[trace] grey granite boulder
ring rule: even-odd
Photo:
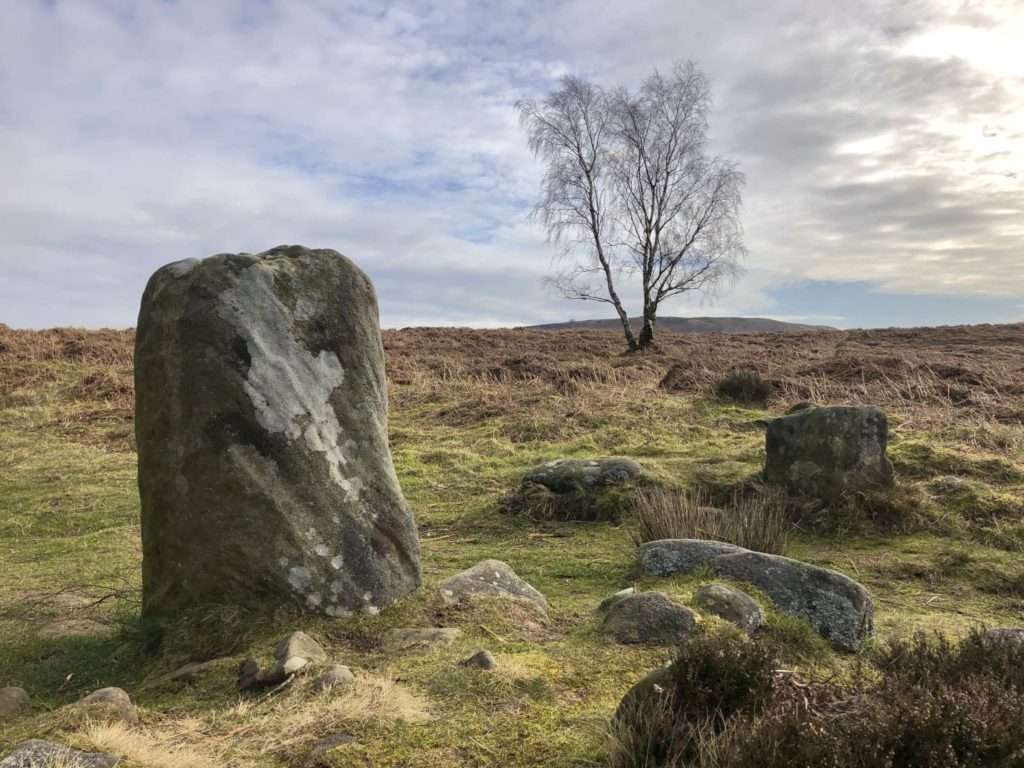
[[[621,484],[643,476],[643,468],[634,460],[623,457],[609,457],[596,459],[560,459],[548,462],[532,470],[523,477],[524,481],[538,484],[557,494],[568,493]]]
[[[303,632],[297,630],[281,640],[275,648],[275,657],[279,662],[283,662],[292,657],[301,657],[315,663],[322,663],[328,661],[328,654],[318,642]]]
[[[0,689],[0,724],[12,719],[27,711],[31,705],[31,701],[27,692],[23,689],[19,687],[5,687]]]
[[[445,604],[456,604],[468,598],[482,596],[513,600],[531,605],[546,614],[548,607],[548,603],[544,595],[518,576],[507,563],[489,558],[442,582],[438,587],[438,593]]]
[[[873,632],[873,602],[865,588],[842,573],[780,556],[750,551],[727,544],[694,540],[662,540],[642,545],[640,549],[641,568],[648,574],[661,576],[689,573],[704,566],[717,576],[751,584],[765,593],[783,613],[807,620],[815,630],[840,650],[856,651]]]
[[[349,667],[341,664],[332,664],[325,669],[323,673],[314,684],[314,689],[318,692],[333,690],[340,690],[349,686],[353,683],[355,679],[353,674]]]
[[[120,762],[120,758],[112,754],[83,752],[57,743],[41,740],[30,740],[17,744],[13,751],[0,761],[0,768],[48,768],[52,767],[67,768],[115,768]]]
[[[112,721],[133,725],[139,722],[138,712],[126,691],[118,687],[106,687],[93,692],[67,707],[68,712],[77,720]]]
[[[750,596],[739,590],[724,584],[707,584],[698,589],[694,596],[694,605],[700,609],[734,624],[748,633],[753,633],[764,624],[764,615],[759,605]]]
[[[744,551],[742,547],[723,542],[695,539],[664,539],[645,543],[641,546],[639,552],[640,566],[644,573],[655,576],[665,576],[679,573],[686,574],[708,564],[721,555]]]
[[[982,637],[985,642],[996,644],[1014,644],[1024,647],[1024,628],[995,628],[985,631]]]
[[[661,592],[643,592],[623,597],[605,608],[601,627],[602,633],[622,644],[675,645],[685,639],[697,624],[696,614],[688,608],[670,599]]]
[[[524,513],[535,519],[547,519],[585,521],[619,520],[627,510],[631,502],[631,490],[644,476],[643,468],[632,459],[621,457],[590,459],[559,459],[548,462],[533,469],[524,476],[517,490],[508,496],[502,504],[504,510],[513,514]]]
[[[376,297],[368,277],[338,252],[283,246],[258,254],[225,254],[166,265],[149,278],[140,309],[135,352],[136,429],[143,542],[143,609],[147,615],[165,615],[202,603],[289,605],[331,616],[376,612],[416,589],[421,579],[416,528],[397,481],[388,445],[386,385]]]
[[[766,482],[783,487],[792,492],[834,502],[846,493],[893,485],[894,477],[893,467],[886,455],[887,441],[887,417],[876,407],[854,406],[811,407],[767,422],[766,435],[766,461],[764,475]]]

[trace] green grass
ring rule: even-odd
[[[275,766],[297,764],[308,745],[326,732],[350,731],[358,745],[339,750],[334,765],[413,766],[593,766],[604,760],[608,719],[627,688],[670,655],[670,649],[618,647],[605,642],[597,632],[593,611],[603,597],[626,586],[662,590],[686,603],[704,578],[657,579],[638,576],[628,525],[537,523],[498,513],[498,505],[526,470],[543,461],[565,456],[631,455],[661,481],[679,486],[698,481],[726,484],[752,476],[762,464],[763,436],[756,423],[767,412],[645,389],[630,399],[612,391],[586,390],[574,397],[526,385],[497,396],[458,383],[428,392],[398,387],[392,391],[391,438],[396,469],[421,530],[425,584],[420,594],[375,616],[344,621],[282,615],[256,616],[229,611],[197,613],[166,629],[159,651],[153,652],[154,633],[137,618],[140,553],[134,454],[114,439],[126,425],[74,417],[84,408],[68,383],[81,377],[64,367],[5,398],[0,419],[0,684],[25,686],[36,705],[32,716],[0,726],[0,753],[19,739],[51,733],[88,747],[87,734],[64,732],[54,710],[103,685],[123,685],[142,708],[147,739],[166,732],[200,749],[213,745],[238,765]],[[1024,500],[1024,465],[1019,458],[960,445],[952,437],[902,432],[891,450],[902,482],[923,493],[928,512],[923,528],[908,534],[794,532],[787,554],[845,572],[865,584],[876,600],[876,631],[881,640],[927,629],[962,636],[973,624],[1024,625],[1024,568],[1010,546]],[[390,718],[313,722],[281,736],[282,750],[253,746],[260,724],[251,712],[236,710],[235,665],[248,655],[267,661],[278,636],[300,627],[322,640],[335,658],[353,668],[400,680],[432,713],[425,723]],[[487,557],[503,559],[548,597],[553,609],[546,625],[534,625],[503,609],[444,610],[433,598],[433,587],[442,579]],[[808,669],[840,668],[850,660],[835,656],[803,623],[781,616],[767,604],[768,634],[789,664]],[[453,648],[387,657],[376,645],[388,627],[439,623],[456,624],[464,633]],[[102,602],[74,613],[115,627],[107,637],[40,639],[38,629],[69,614],[61,590]],[[160,678],[191,657],[228,656],[195,686],[168,683]],[[455,662],[481,646],[493,651],[500,667],[493,673],[459,668]],[[302,690],[282,693],[282,707],[303,708]],[[730,631],[716,619],[704,618],[713,631]],[[1007,540],[992,538],[1001,524]]]

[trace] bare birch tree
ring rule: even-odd
[[[577,77],[567,77],[542,102],[522,101],[516,104],[532,150],[545,164],[541,195],[535,209],[552,241],[562,243],[569,263],[552,280],[567,298],[610,303],[619,317],[630,351],[649,347],[654,341],[658,309],[664,300],[692,291],[708,292],[738,273],[745,251],[739,217],[743,177],[733,162],[707,154],[708,117],[711,105],[709,84],[703,73],[692,63],[680,63],[668,77],[655,71],[634,94],[623,88],[608,91]],[[633,276],[640,278],[643,324],[637,339],[616,285]]]

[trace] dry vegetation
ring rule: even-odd
[[[657,350],[624,356],[618,334],[595,331],[409,329],[384,332],[390,384],[392,448],[401,485],[417,515],[424,552],[425,586],[419,596],[373,618],[341,623],[284,616],[252,617],[229,610],[190,618],[157,638],[138,618],[138,513],[132,432],[132,331],[13,331],[0,324],[0,684],[25,686],[37,704],[33,717],[0,728],[0,755],[17,739],[52,734],[78,747],[107,747],[130,757],[126,768],[160,768],[170,765],[300,766],[315,740],[341,728],[358,742],[327,765],[458,766],[600,765],[608,759],[605,736],[609,717],[628,687],[665,658],[664,650],[614,647],[597,636],[592,612],[603,597],[628,585],[659,589],[686,603],[701,582],[697,577],[655,580],[637,576],[633,536],[704,535],[715,522],[692,514],[704,506],[692,489],[703,488],[717,508],[752,504],[769,512],[753,531],[715,531],[851,574],[875,595],[880,640],[907,638],[918,628],[962,637],[973,625],[1024,625],[1024,325],[793,334],[661,334]],[[776,525],[778,506],[746,492],[762,461],[763,435],[759,422],[800,402],[877,404],[888,410],[899,491],[883,497],[855,499],[843,515],[812,509]],[[642,512],[616,522],[569,523],[503,515],[500,506],[526,470],[551,458],[630,455],[646,466],[662,487],[645,522]],[[244,654],[265,658],[279,635],[298,623],[371,684],[364,704],[319,701],[297,686],[273,701],[241,703],[233,688],[234,667]],[[430,597],[434,583],[486,557],[501,557],[550,598],[552,613],[544,624],[484,606],[461,612],[442,608]],[[142,727],[99,726],[66,734],[50,711],[106,684],[126,687],[142,708]],[[804,625],[770,611],[766,638],[793,669],[841,674],[845,666]],[[392,626],[458,625],[465,636],[447,652],[389,657],[380,650],[381,635]],[[719,396],[719,384],[735,372],[755,372],[769,389],[765,403]],[[210,678],[194,686],[176,687],[157,682],[186,660],[224,658]],[[454,667],[457,659],[482,645],[499,657],[498,675]],[[71,620],[110,631],[68,638],[47,629]]]

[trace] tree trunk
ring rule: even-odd
[[[628,315],[620,305],[616,303],[616,308],[623,326],[625,336],[629,352],[636,351],[641,348],[632,330],[629,320]]]
[[[638,343],[638,348],[642,350],[650,347],[654,344],[656,317],[656,308],[652,305],[645,305],[643,316],[643,323]]]

